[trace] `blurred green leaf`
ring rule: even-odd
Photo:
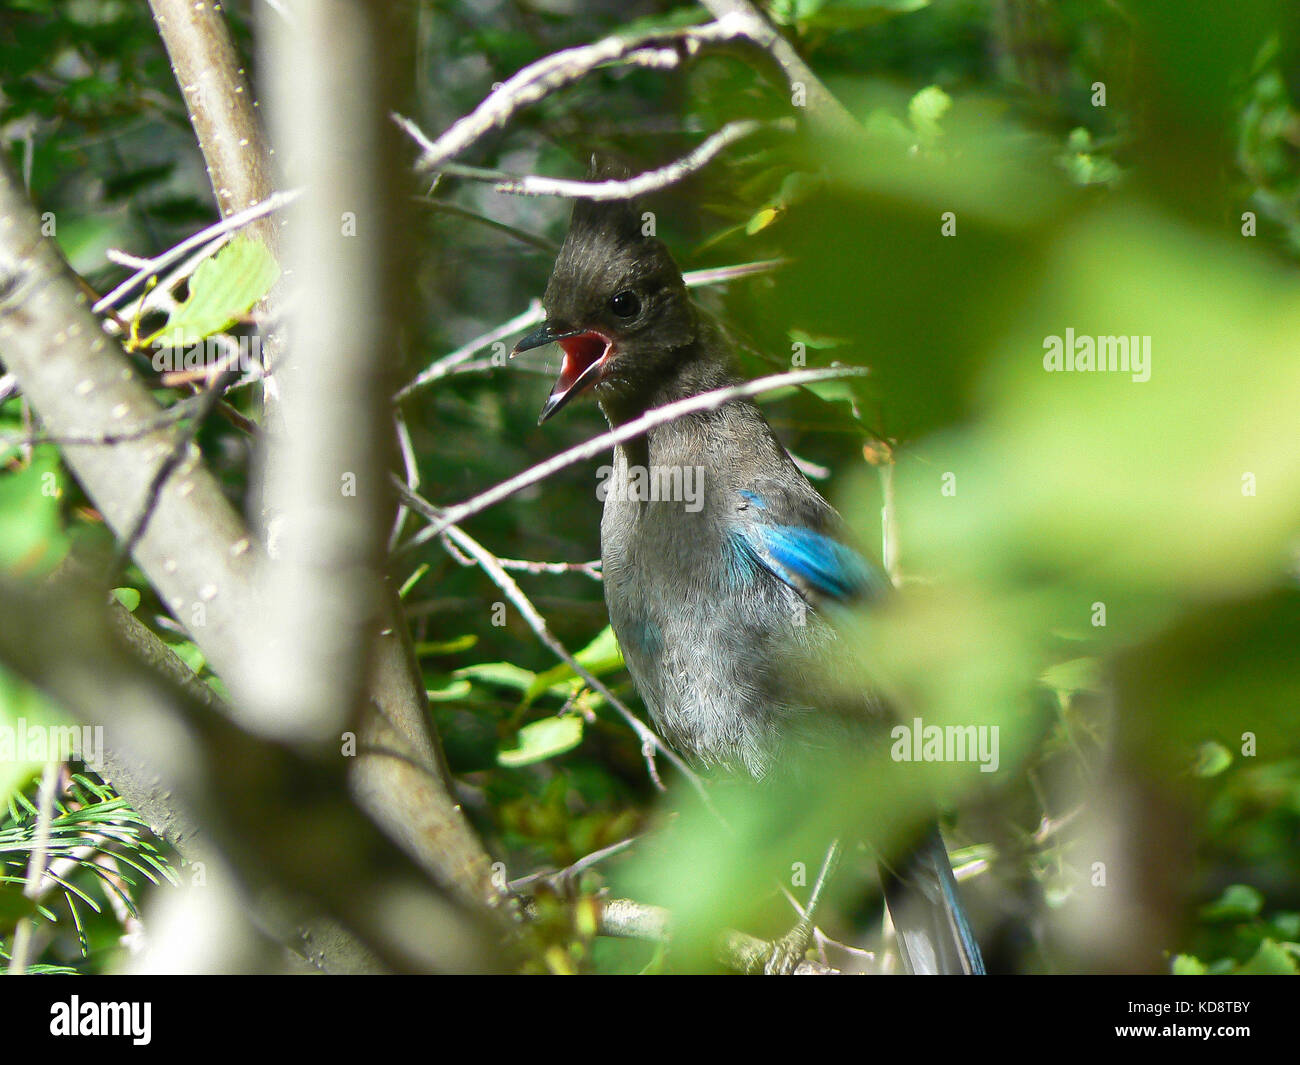
[[[20,576],[48,574],[63,558],[70,545],[62,520],[60,502],[65,488],[65,478],[56,448],[43,444],[33,450],[31,464],[0,473],[0,568]]]
[[[525,693],[534,682],[536,674],[508,662],[494,662],[472,665],[455,670],[454,676],[467,678],[513,689]]]
[[[933,85],[919,91],[913,96],[908,106],[908,118],[913,128],[923,141],[930,142],[938,139],[943,133],[940,122],[952,107],[952,98],[940,88]]]
[[[515,768],[536,763],[570,751],[580,744],[583,736],[583,718],[576,713],[559,717],[551,717],[530,723],[519,730],[516,747],[498,752],[498,763],[504,767]]]
[[[1241,883],[1228,886],[1216,901],[1201,908],[1202,919],[1213,921],[1238,920],[1258,916],[1263,906],[1263,896],[1253,887]]]
[[[1227,770],[1232,764],[1232,754],[1223,745],[1213,741],[1207,741],[1198,747],[1196,763],[1194,769],[1196,775],[1203,778],[1215,776]]]
[[[1293,953],[1284,946],[1270,939],[1263,939],[1253,957],[1234,971],[1241,975],[1291,975],[1300,974],[1300,968]]]

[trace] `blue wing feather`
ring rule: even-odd
[[[753,516],[759,520],[741,523],[735,532],[744,550],[778,578],[802,593],[825,599],[845,600],[878,594],[889,586],[886,577],[857,552],[825,533],[803,526],[784,524],[768,524],[764,520],[766,508],[762,499],[754,493],[746,491],[741,493],[753,507]]]

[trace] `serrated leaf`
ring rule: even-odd
[[[533,764],[562,754],[577,747],[581,743],[583,732],[583,720],[580,715],[573,714],[560,717],[550,717],[528,724],[519,730],[516,748],[498,751],[497,761],[501,766],[513,768]]]
[[[264,298],[279,277],[280,269],[269,249],[258,239],[238,235],[214,256],[200,264],[189,279],[189,292],[186,300],[171,312],[167,323],[146,342],[173,346],[189,345],[226,329]]]

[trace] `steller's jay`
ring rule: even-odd
[[[763,777],[797,771],[831,747],[841,751],[888,711],[869,695],[844,708],[842,697],[819,696],[837,637],[823,615],[827,606],[871,596],[889,587],[885,576],[845,543],[838,516],[800,472],[752,401],[737,401],[660,426],[616,449],[604,503],[601,543],[606,603],[633,681],[663,737],[694,764]],[[563,350],[561,373],[540,414],[541,423],[580,393],[591,391],[612,426],[664,404],[738,382],[730,343],[717,324],[691,301],[678,266],[661,240],[643,233],[640,215],[628,201],[578,201],[543,299],[547,322],[516,345],[515,353],[557,341]],[[910,972],[983,973],[982,958],[961,907],[949,859],[937,826],[929,826],[906,859],[881,873],[904,964]],[[698,498],[682,499],[683,477],[699,471]]]

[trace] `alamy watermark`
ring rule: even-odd
[[[996,772],[1000,764],[1000,749],[999,726],[979,725],[925,725],[918,716],[911,724],[900,724],[891,729],[891,758],[898,762],[978,762],[981,772]]]
[[[69,726],[29,724],[25,718],[19,717],[14,724],[0,723],[0,762],[58,762],[81,761],[94,770],[102,769],[103,747],[103,726]]]
[[[1047,372],[1111,372],[1130,373],[1134,382],[1147,382],[1151,372],[1151,336],[1104,336],[1076,335],[1073,328],[1067,328],[1064,337],[1049,334],[1043,341],[1044,350],[1043,367]]]
[[[703,510],[704,466],[628,466],[626,478],[614,480],[615,468],[606,464],[598,469],[597,499],[603,502],[611,496],[615,502],[682,502],[687,512],[695,513]]]
[[[203,371],[219,365],[226,370],[237,370],[242,374],[254,374],[262,368],[262,337],[256,334],[233,337],[224,335],[210,337],[191,343],[178,343],[180,337],[156,341],[151,363],[156,373],[173,373],[185,371]]]

